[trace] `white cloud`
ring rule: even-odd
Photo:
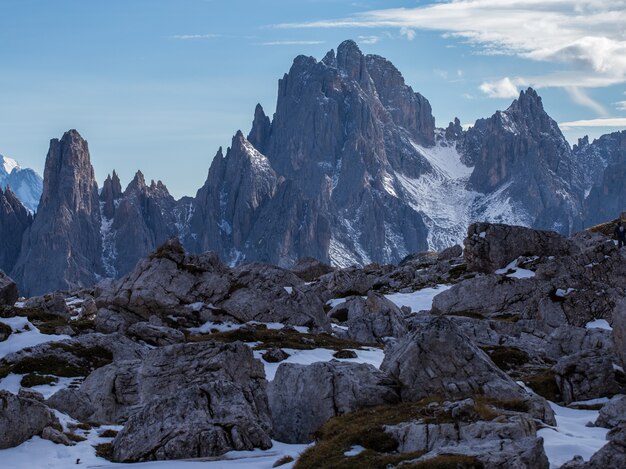
[[[327,41],[311,40],[288,40],[286,41],[273,41],[260,43],[260,45],[267,46],[273,46],[294,45],[314,45],[323,44]]]
[[[362,44],[375,44],[377,43],[381,40],[380,36],[372,35],[368,36],[359,36],[358,38],[358,42]]]
[[[170,36],[168,37],[172,39],[183,40],[189,40],[210,39],[220,37],[220,35],[218,34],[187,34],[185,35],[176,35]]]
[[[615,103],[614,104],[617,110],[626,111],[626,101],[619,101]]]
[[[485,82],[480,85],[479,89],[488,96],[495,98],[517,98],[519,94],[518,85],[514,83],[514,81],[507,77],[503,78],[503,79],[491,82]]]
[[[442,0],[435,3],[414,8],[396,8],[367,11],[352,17],[320,21],[274,25],[279,28],[397,28],[409,39],[415,38],[415,30],[441,31],[445,37],[457,38],[475,45],[480,53],[512,55],[531,60],[551,63],[565,68],[542,76],[520,77],[515,81],[505,78],[482,84],[481,89],[491,96],[511,95],[514,86],[557,87],[603,87],[626,82],[626,36],[624,32],[626,21],[626,0]],[[588,107],[593,105],[587,100]]]
[[[607,110],[599,103],[594,100],[590,97],[581,89],[577,87],[567,87],[565,88],[573,101],[594,111],[599,115],[604,116],[608,116]]]
[[[626,118],[604,118],[600,119],[583,120],[568,122],[560,123],[559,126],[564,129],[575,127],[621,127],[626,128]]]
[[[409,28],[404,26],[400,28],[400,35],[405,37],[410,41],[411,41],[416,37],[416,33],[414,29]]]

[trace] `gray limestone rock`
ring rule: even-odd
[[[133,324],[133,325],[128,328],[127,333],[130,336],[139,339],[149,344],[158,346],[169,345],[176,343],[180,343],[185,341],[185,337],[184,333],[178,330],[165,326],[154,325],[144,321]]]
[[[43,428],[41,436],[42,439],[50,441],[57,444],[61,444],[67,446],[72,446],[76,444],[70,440],[64,433],[50,426]]]
[[[232,269],[225,266],[211,253],[196,255],[187,254],[177,240],[170,240],[147,258],[142,260],[131,273],[114,282],[100,284],[96,302],[99,307],[107,310],[98,312],[97,325],[101,330],[123,330],[133,322],[133,315],[146,320],[155,315],[164,320],[175,317],[181,327],[192,327],[209,320],[232,321],[242,323],[251,321],[268,322],[277,322],[314,328],[329,328],[322,302],[317,296],[302,291],[297,287],[304,282],[291,272],[280,268],[261,264],[251,264]],[[118,318],[109,311],[118,312],[122,315]],[[292,287],[290,292],[284,287]]]
[[[215,380],[200,386],[193,386],[164,397],[154,398],[128,420],[123,429],[112,442],[114,460],[122,462],[203,457],[220,455],[228,451],[236,450],[269,449],[273,445],[270,438],[271,422],[269,412],[263,401],[264,396],[251,394],[247,386],[226,380]]]
[[[365,299],[358,297],[348,300],[344,306],[347,310],[347,314],[346,321],[342,324],[348,327],[347,335],[349,338],[358,342],[370,344],[383,341],[383,339],[390,337],[399,338],[403,337],[408,331],[403,315],[399,308],[393,303],[380,294],[370,291]]]
[[[572,243],[562,236],[554,232],[536,230],[519,226],[513,226],[501,224],[481,223],[474,223],[468,227],[467,236],[464,242],[464,255],[469,269],[487,273],[491,273],[498,269],[502,268],[520,256],[537,256],[566,255],[576,252]]]
[[[96,370],[88,376],[78,389],[64,389],[54,394],[48,401],[49,405],[82,421],[92,421],[115,424],[125,421],[145,406],[153,398],[167,398],[176,396],[181,389],[207,385],[214,381],[231,382],[242,387],[247,396],[253,396],[259,409],[266,408],[264,369],[260,362],[253,358],[251,350],[241,343],[226,344],[209,342],[187,344],[179,344],[161,347],[146,352],[141,360],[119,360]]]
[[[395,382],[384,373],[370,365],[336,361],[320,362],[309,365],[285,363],[280,365],[273,381],[269,384],[268,393],[273,425],[273,438],[288,443],[303,443],[312,441],[314,432],[333,416],[340,415],[360,408],[395,403],[399,401]]]
[[[482,396],[498,400],[523,401],[528,405],[530,414],[547,422],[554,422],[554,415],[545,400],[531,396],[493,363],[487,355],[469,340],[451,320],[437,316],[426,321],[415,330],[386,351],[381,369],[400,382],[402,401],[418,401],[433,395],[441,396],[450,399],[460,399],[477,396]]]
[[[6,391],[0,389],[0,449],[11,448],[19,445],[25,441],[36,435],[40,435],[45,428],[51,425],[59,426],[59,422],[52,412],[41,402],[17,396]]]
[[[8,276],[4,272],[0,271],[0,305],[6,305],[13,306],[18,298],[18,291],[16,283]]]
[[[558,361],[553,368],[557,385],[560,390],[562,398],[566,404],[575,401],[582,401],[601,397],[610,396],[626,391],[624,385],[626,381],[623,373],[615,370],[613,363],[613,357],[593,350],[589,350],[564,357]]]
[[[596,426],[608,428],[613,428],[619,425],[626,424],[626,396],[621,394],[615,396],[600,409],[599,415],[595,423]]]
[[[398,451],[402,453],[415,452],[423,452],[426,454],[411,462],[419,462],[425,464],[441,455],[461,455],[474,457],[489,468],[503,467],[521,469],[549,468],[549,464],[543,448],[541,439],[537,438],[535,425],[532,419],[525,415],[511,413],[490,421],[480,420],[465,421],[458,418],[449,423],[425,423],[417,421],[385,426],[384,431],[398,442]]]

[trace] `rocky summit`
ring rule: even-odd
[[[297,469],[346,467],[565,468],[622,468],[626,414],[626,252],[604,233],[613,227],[612,222],[566,237],[558,233],[502,224],[480,223],[469,225],[463,244],[444,250],[415,252],[398,264],[335,268],[309,258],[290,269],[257,262],[230,268],[216,253],[190,254],[177,239],[165,242],[119,279],[101,279],[95,287],[65,286],[63,290],[17,302],[17,286],[8,276],[0,275],[0,457],[23,444],[65,445],[58,457],[67,464],[98,464],[200,458],[227,464],[233,456],[267,468],[289,462]],[[91,202],[106,204],[124,197],[114,175],[101,199],[72,199],[75,217],[85,216]],[[59,142],[59,153],[81,167],[81,139]],[[130,193],[151,195],[160,187],[142,186],[139,175]],[[92,187],[91,178],[74,180]]]
[[[138,261],[175,236],[190,253],[215,252],[224,263],[232,266],[258,261],[290,268],[306,257],[334,267],[363,266],[372,263],[397,263],[413,252],[442,249],[462,243],[467,225],[477,221],[514,224],[569,235],[620,214],[626,200],[622,184],[626,132],[615,132],[591,142],[585,137],[571,148],[535,90],[528,88],[506,110],[498,111],[464,131],[458,120],[437,128],[428,99],[408,86],[398,68],[381,56],[363,54],[354,41],[346,41],[320,59],[299,55],[279,82],[276,112],[271,117],[257,104],[248,134],[237,130],[227,150],[219,149],[212,161],[206,181],[194,196],[175,200],[162,181],[146,181],[140,170],[125,189],[114,169],[99,189],[94,174],[87,142],[74,130],[50,142],[42,193],[35,220],[28,217],[33,206],[11,185],[0,194],[0,269],[13,277],[24,295],[40,294],[58,289],[93,286],[100,278],[120,278],[132,271]],[[14,167],[10,174],[17,178],[19,171]]]

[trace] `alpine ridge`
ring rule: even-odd
[[[590,143],[587,137],[571,148],[534,89],[524,90],[506,110],[497,112],[464,131],[458,118],[443,128],[436,127],[429,100],[406,84],[399,70],[384,57],[363,54],[355,42],[347,40],[319,60],[299,55],[279,82],[276,111],[270,119],[260,104],[256,106],[249,133],[236,132],[228,149],[219,148],[209,168],[207,180],[194,196],[175,200],[161,181],[147,183],[139,170],[124,191],[115,170],[98,190],[86,141],[73,129],[60,140],[52,140],[46,163],[42,200],[34,221],[16,207],[9,190],[4,193],[1,230],[10,231],[11,242],[0,246],[0,267],[12,275],[25,295],[91,285],[103,278],[119,278],[132,270],[138,260],[174,236],[178,238],[186,249],[194,253],[213,251],[230,266],[259,261],[291,268],[300,258],[309,257],[337,266],[397,263],[414,252],[443,249],[462,242],[468,225],[475,221],[504,223],[551,230],[568,235],[594,223],[617,216],[626,201],[626,192],[620,182],[626,170],[626,131],[607,135]]]

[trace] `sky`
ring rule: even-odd
[[[277,84],[296,56],[302,54],[320,59],[345,39],[354,39],[364,53],[380,54],[394,63],[410,86],[430,100],[437,126],[444,127],[457,116],[465,126],[507,108],[520,91],[531,85],[539,91],[547,111],[560,125],[570,143],[587,134],[592,137],[626,128],[626,0],[440,0],[436,1],[366,0],[0,0],[0,152],[42,173],[50,140],[75,127],[87,141],[99,184],[115,168],[125,186],[139,168],[149,179],[162,180],[174,196],[193,195],[205,181],[211,160],[220,146],[228,147],[236,130],[249,131],[256,103],[261,103],[269,116],[275,111]]]

